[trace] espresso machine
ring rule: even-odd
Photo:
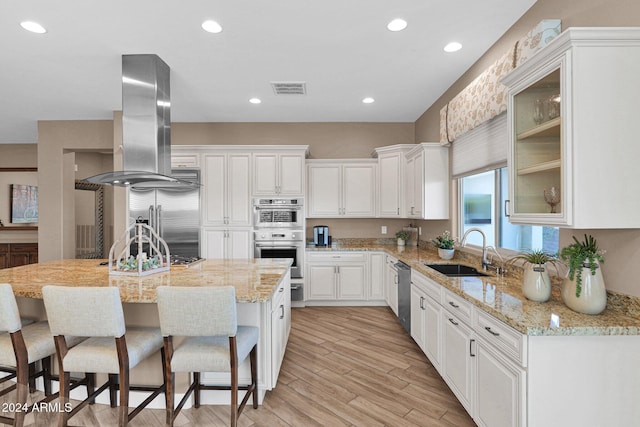
[[[314,242],[315,246],[331,246],[331,236],[329,236],[329,229],[327,226],[319,225],[314,227]]]

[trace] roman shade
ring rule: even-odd
[[[503,112],[499,115],[485,122],[474,129],[459,137],[452,145],[452,175],[454,179],[459,178],[476,173],[506,166],[507,162],[507,149],[508,145],[507,122],[507,114]]]

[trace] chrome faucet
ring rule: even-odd
[[[494,265],[493,263],[493,259],[489,260],[490,261],[488,265],[494,267],[497,275],[504,276],[507,272],[506,268],[505,267],[505,262],[503,258],[494,246],[487,246],[487,249],[492,249],[493,251],[498,257],[500,261],[500,266]]]
[[[480,229],[475,227],[467,230],[464,234],[459,243],[460,247],[465,247],[467,237],[470,232],[475,231],[479,232],[482,236],[482,267],[485,271],[490,264],[487,258],[487,253],[486,236],[484,232]]]

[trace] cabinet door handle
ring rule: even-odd
[[[280,319],[283,319],[285,314],[284,307],[283,305],[280,305],[281,310],[281,314]]]
[[[486,326],[485,329],[486,330],[490,333],[495,336],[500,336],[500,334],[491,330],[492,329],[488,326]]]
[[[469,352],[471,357],[475,357],[476,356],[472,351],[472,346],[475,341],[475,339],[470,339],[469,346]]]
[[[421,296],[420,299],[420,307],[423,311],[425,309],[424,304],[424,297]]]
[[[279,291],[280,293],[284,292],[284,288],[280,288]]]
[[[451,318],[447,319],[454,325],[457,326],[460,324],[456,322]]]
[[[399,210],[400,212],[400,208],[397,208],[397,212],[398,216],[400,214]]]
[[[506,217],[510,217],[509,206],[510,208],[510,200],[508,199],[506,199],[504,203],[504,216]]]
[[[335,267],[337,268],[337,273],[340,274],[340,267],[339,266]]]
[[[449,301],[449,303],[452,307],[457,308],[459,308],[459,305],[455,304],[453,301]]]

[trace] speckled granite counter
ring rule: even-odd
[[[606,310],[599,315],[583,315],[570,310],[562,301],[559,288],[554,288],[551,299],[544,303],[537,303],[526,299],[522,293],[521,279],[511,271],[504,277],[489,276],[485,277],[447,277],[424,265],[426,263],[461,263],[480,268],[475,258],[456,251],[456,257],[450,261],[442,261],[433,248],[402,247],[372,242],[355,242],[338,243],[329,248],[308,247],[306,251],[383,251],[404,262],[419,272],[521,332],[528,335],[640,335],[640,315],[636,306],[619,303],[623,297],[610,294]],[[557,314],[560,320],[559,327],[550,327],[551,314]]]
[[[259,259],[224,259],[206,260],[199,264],[190,268],[180,267],[172,267],[170,271],[141,277],[133,276],[109,276],[108,267],[99,265],[102,260],[84,260],[68,259],[34,264],[0,270],[0,283],[10,283],[17,297],[42,298],[41,288],[46,285],[77,286],[116,286],[120,288],[122,302],[145,303],[153,303],[156,299],[155,287],[163,285],[178,286],[222,286],[231,285],[236,287],[236,298],[238,302],[260,303],[269,300],[276,288],[290,268],[291,260]]]

